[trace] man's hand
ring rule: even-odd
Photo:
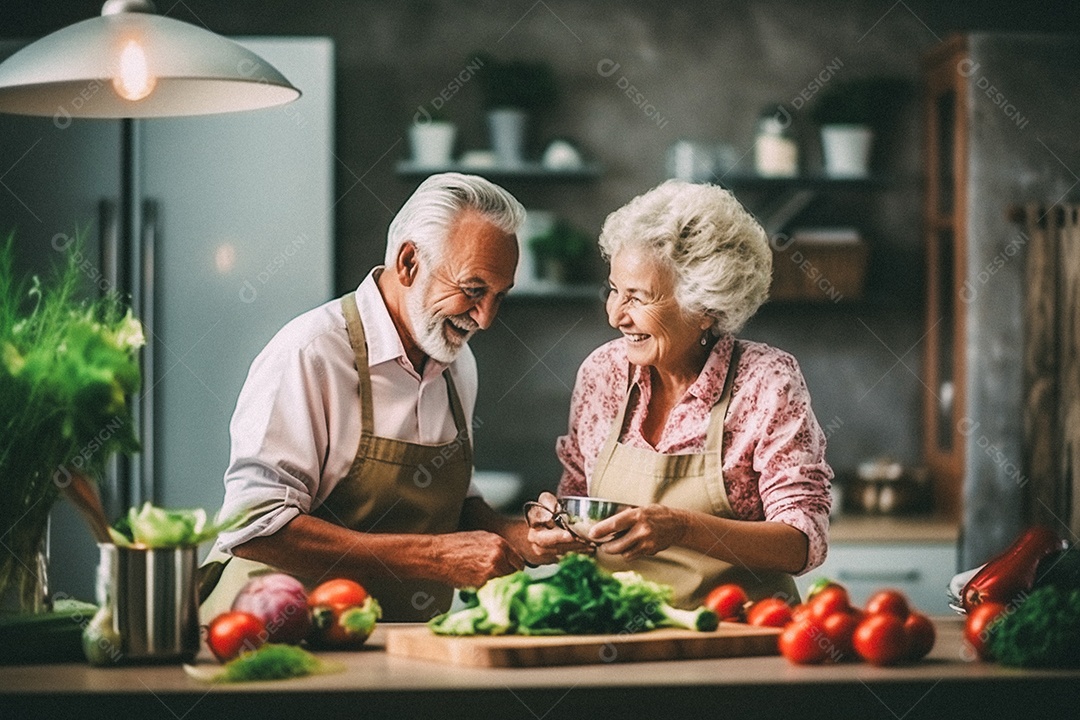
[[[555,524],[554,517],[558,510],[558,500],[553,494],[545,492],[535,501],[542,507],[532,506],[527,513],[528,532],[526,538],[529,553],[538,559],[529,561],[539,564],[556,562],[560,556],[570,552],[592,553],[593,547],[575,538],[571,533]]]
[[[512,573],[524,567],[524,560],[505,538],[491,532],[478,530],[457,532],[436,536],[437,561],[445,574],[441,580],[455,587],[479,587],[490,579]]]

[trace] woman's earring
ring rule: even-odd
[[[709,332],[705,331],[702,336],[700,340],[700,344],[706,347],[708,338]]]

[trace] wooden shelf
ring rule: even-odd
[[[591,301],[602,302],[602,287],[598,284],[561,284],[536,282],[532,284],[513,288],[506,297],[506,301],[531,300],[554,300]]]
[[[469,166],[458,164],[451,164],[444,166],[422,166],[410,161],[400,161],[396,166],[396,172],[400,177],[415,178],[423,178],[437,173],[448,172],[456,172],[479,175],[492,180],[517,180],[563,182],[581,182],[594,180],[600,176],[602,171],[599,165],[588,162],[579,168],[567,169],[552,169],[535,162],[524,163],[518,166],[490,167]]]
[[[871,176],[863,178],[838,178],[821,175],[810,175],[790,177],[773,177],[750,174],[733,174],[715,178],[716,182],[730,189],[740,188],[770,190],[774,191],[803,189],[824,190],[841,190],[845,189],[862,190],[889,186],[892,181],[880,176]]]

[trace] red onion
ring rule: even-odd
[[[306,593],[302,584],[292,576],[282,573],[255,576],[239,592],[232,605],[232,610],[248,612],[259,618],[265,625],[270,642],[297,644],[306,638],[310,629],[310,620],[307,609]]]

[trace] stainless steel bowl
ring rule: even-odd
[[[594,539],[588,536],[589,531],[599,522],[626,510],[635,508],[635,505],[617,502],[601,498],[574,496],[558,498],[562,511],[557,520],[563,527],[583,541],[599,544],[613,539],[622,533],[613,533],[603,537]]]

